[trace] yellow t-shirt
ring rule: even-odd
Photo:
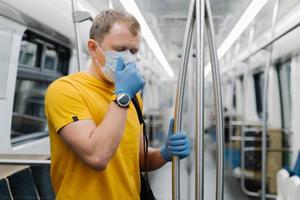
[[[90,119],[94,121],[96,125],[100,124],[109,108],[114,88],[100,81],[94,77],[84,72],[80,72],[67,76],[63,77],[53,82],[48,88],[45,99],[45,111],[48,121],[51,146],[51,178],[53,187],[56,194],[56,199],[69,200],[103,200],[131,200],[140,199],[139,149],[141,128],[134,105],[131,102],[128,112],[126,126],[120,144],[111,160],[109,162],[106,169],[102,171],[96,171],[90,168],[80,160],[78,156],[67,146],[57,132],[63,127],[70,123],[77,120]],[[138,101],[141,103],[140,96]]]

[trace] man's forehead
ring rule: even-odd
[[[104,40],[106,39],[111,40],[115,43],[121,43],[124,45],[128,45],[133,46],[131,45],[138,46],[139,46],[140,42],[140,34],[136,35],[136,36],[131,33],[127,25],[125,24],[123,24],[115,23],[112,27],[109,32],[104,38]]]

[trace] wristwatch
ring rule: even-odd
[[[130,103],[130,99],[131,100],[129,95],[125,93],[120,93],[119,95],[118,93],[114,101],[116,104],[123,108],[128,108]]]

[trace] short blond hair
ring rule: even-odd
[[[99,42],[102,42],[104,37],[110,30],[112,26],[116,23],[123,23],[127,25],[131,33],[135,36],[137,36],[140,32],[140,25],[136,18],[134,16],[127,12],[123,10],[115,9],[109,9],[103,11],[96,16],[93,21],[92,25],[90,29],[90,39],[93,39]]]

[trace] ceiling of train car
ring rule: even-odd
[[[186,22],[190,1],[174,0],[154,0],[148,1],[140,0],[136,0],[137,4],[158,41],[162,46],[162,48],[175,72],[177,72],[180,64],[180,55],[182,52],[182,46]],[[251,1],[252,0],[210,0],[211,4],[217,39],[218,46],[223,41]],[[115,7],[120,7],[118,0],[112,0]]]
[[[178,72],[178,68],[180,64],[182,49],[185,27],[188,11],[190,1],[176,0],[153,0],[149,1],[141,0],[135,0],[138,6],[150,27],[157,40],[170,63],[176,73]],[[252,0],[210,0],[212,9],[217,41],[217,46],[223,41],[251,1]],[[92,0],[88,0],[94,5],[99,8],[108,7],[107,3],[103,6],[104,1]],[[115,8],[123,8],[119,0],[110,0]]]

